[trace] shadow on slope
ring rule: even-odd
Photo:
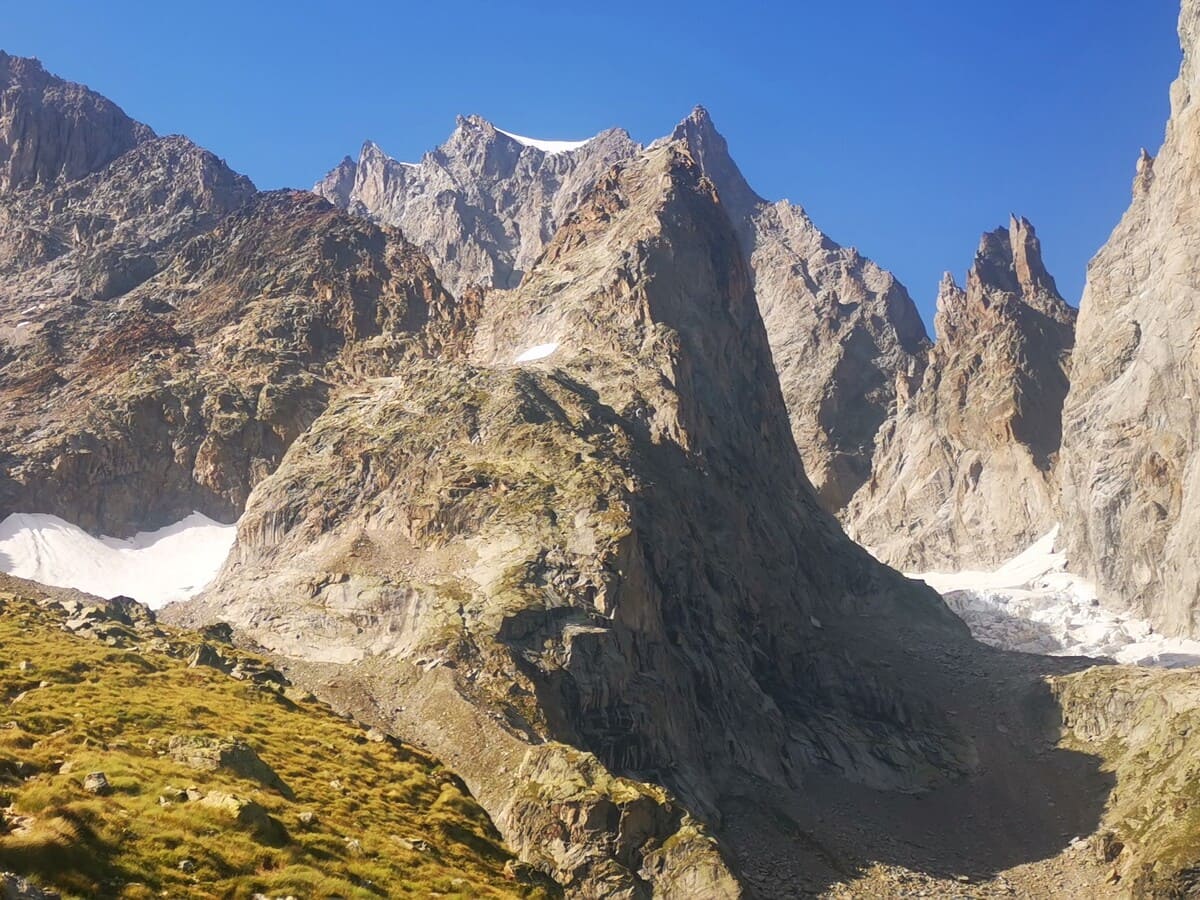
[[[837,773],[812,771],[802,789],[791,792],[745,780],[721,801],[725,816],[721,831],[749,887],[763,897],[816,894],[835,883],[852,879],[873,863],[895,865],[936,877],[986,880],[1013,867],[1058,856],[1075,837],[1091,835],[1099,825],[1116,778],[1100,769],[1100,757],[1058,748],[1061,713],[1043,677],[1080,671],[1094,664],[1092,660],[1005,653],[978,646],[947,650],[941,659],[921,660],[927,676],[946,690],[945,705],[974,743],[979,760],[973,774],[922,793],[884,792],[851,783]]]

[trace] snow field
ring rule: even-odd
[[[220,524],[195,511],[181,521],[155,531],[139,533],[128,539],[93,536],[80,528],[52,515],[15,513],[0,522],[0,571],[52,586],[73,588],[106,598],[124,594],[155,608],[196,595],[216,576],[236,538],[236,526]]]

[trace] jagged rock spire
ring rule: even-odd
[[[752,213],[756,207],[765,201],[754,192],[731,157],[726,140],[716,128],[710,115],[705,107],[697,105],[689,115],[676,126],[670,139],[684,142],[704,173],[713,181],[722,202],[728,208],[731,218],[737,226]]]
[[[579,144],[520,138],[501,130],[480,115],[458,116],[450,138],[415,164],[397,161],[368,141],[352,171],[343,163],[315,185],[313,190],[334,204],[381,223],[397,226],[432,258],[445,285],[458,294],[474,284],[506,288],[515,287],[558,228],[600,176],[614,164],[630,159],[639,149],[626,132],[614,128]]]
[[[984,233],[963,289],[948,271],[939,285],[935,321],[938,342],[930,351],[922,383],[881,430],[885,437],[872,461],[871,481],[855,499],[845,517],[850,533],[891,563],[912,571],[979,568],[997,564],[1021,552],[1055,523],[1051,467],[1059,448],[1061,409],[1068,387],[1067,373],[1074,337],[1075,311],[1064,302],[1043,262],[1037,233],[1027,219],[1012,215],[1008,226]]]

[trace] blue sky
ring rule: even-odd
[[[190,4],[44,1],[5,4],[0,49],[41,58],[52,71],[100,90],[161,133],[184,132],[265,187],[306,186],[369,137],[400,159],[415,159],[449,135],[456,113],[479,113],[507,130],[542,138],[578,139],[617,124],[644,142],[667,132],[698,102],[708,107],[752,185],[764,196],[799,202],[834,240],[856,247],[899,275],[929,321],[940,273],[966,271],[982,231],[1006,223],[1010,210],[1029,217],[1039,229],[1049,266],[1069,301],[1078,303],[1088,262],[1126,209],[1138,148],[1158,149],[1168,110],[1168,87],[1179,63],[1176,0],[1010,0],[1003,4],[939,0],[676,2],[615,0],[604,4],[509,2],[412,3],[365,0],[345,4],[212,1]]]

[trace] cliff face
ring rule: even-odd
[[[252,184],[213,155],[180,136],[146,140],[101,169],[76,180],[9,190],[0,197],[0,327],[17,328],[20,321],[35,329],[28,334],[12,331],[11,338],[19,345],[55,312],[78,311],[90,304],[112,301],[157,274],[189,239],[213,227],[221,218],[245,204],[256,193]]]
[[[336,211],[307,192],[257,193],[250,181],[183,137],[157,138],[102,97],[48,75],[36,62],[3,56],[5,125],[0,131],[0,155],[10,163],[0,200],[0,404],[0,517],[16,510],[54,513],[96,532],[123,534],[175,520],[197,509],[229,522],[238,516],[253,484],[274,468],[287,446],[322,410],[331,385],[348,379],[356,345],[368,340],[402,353],[397,336],[426,324],[430,309],[445,309],[448,299],[424,257],[395,233]]]
[[[807,472],[825,508],[842,516],[851,497],[868,480],[879,431],[895,406],[898,378],[918,379],[929,343],[917,309],[903,286],[891,274],[851,248],[843,248],[819,231],[802,209],[784,201],[759,207],[749,221],[750,251],[757,296],[791,420],[793,437],[801,451]]]
[[[912,380],[900,375],[896,413],[884,426],[869,481],[855,497],[844,517],[849,533],[888,563],[909,570],[980,568],[997,565],[1022,551],[1053,526],[1057,518],[1052,471],[1060,444],[1060,416],[1067,388],[1076,312],[1063,301],[1042,262],[1037,236],[1028,221],[1014,219],[1009,226],[984,235],[964,290],[948,274],[940,289],[935,320],[938,341],[929,351],[923,375]]]
[[[1200,209],[1195,196],[1200,180],[1200,108],[1194,90],[1200,74],[1200,3],[1184,2],[1179,28],[1184,57],[1180,74],[1171,91],[1171,115],[1160,156],[1139,159],[1132,205],[1090,267],[1079,322],[1077,359],[1064,412],[1062,470],[1063,537],[1073,566],[1096,580],[1110,603],[1125,602],[1171,634],[1200,634],[1200,518],[1196,512],[1200,460],[1197,406],[1200,341],[1200,267],[1196,263],[1200,239]]]
[[[31,310],[5,309],[7,321],[26,314],[0,368],[0,391],[8,410],[0,425],[7,466],[0,482],[0,511],[50,512],[99,533],[122,534],[175,521],[195,509],[226,522],[237,518],[253,485],[276,467],[285,449],[323,410],[332,386],[411,350],[406,334],[425,324],[448,300],[423,256],[394,233],[342,214],[309,193],[280,192],[258,195],[203,234],[175,247],[175,255],[163,269],[127,292],[112,286],[112,265],[57,259],[45,275],[43,300]],[[111,287],[99,293],[52,295],[67,271],[82,279],[94,271]],[[124,219],[125,231],[149,224],[160,209],[146,219]],[[176,167],[167,166],[163,176],[183,184]],[[370,344],[370,362],[360,362],[359,347]]]
[[[770,204],[758,196],[746,182],[707,111],[699,107],[675,129],[672,139],[682,141],[713,183],[734,225],[751,267],[756,296],[790,418],[792,434],[823,507],[839,514],[869,475],[877,433],[895,403],[897,375],[918,375],[928,343],[921,318],[904,287],[889,273],[853,249],[840,246],[817,228],[803,209],[785,200]]]
[[[99,170],[135,146],[154,137],[151,129],[131,119],[112,102],[80,85],[64,81],[47,73],[37,60],[9,56],[0,50],[0,194],[25,186],[77,179]]]

